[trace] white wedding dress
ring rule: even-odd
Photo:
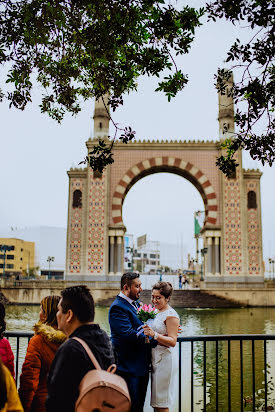
[[[178,368],[178,360],[176,351],[176,347],[166,347],[158,344],[155,348],[152,349],[152,369],[151,392],[151,406],[153,407],[166,408],[171,407],[172,403],[174,387],[174,379],[176,376],[176,372]],[[167,310],[158,313],[152,323],[152,329],[157,332],[164,335],[167,334],[167,329],[165,323],[167,317],[175,317],[179,319],[177,312],[169,306]]]

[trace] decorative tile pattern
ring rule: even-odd
[[[82,208],[75,208],[71,207],[71,213],[69,225],[70,229],[70,233],[69,260],[69,273],[73,274],[80,273],[81,269],[81,264],[80,260],[82,243],[82,225],[83,227],[82,221],[83,217],[82,216]],[[84,186],[83,184],[83,180],[79,178],[71,178],[71,191],[72,195],[75,190],[79,190],[83,193]],[[73,197],[71,195],[71,200]]]
[[[93,274],[98,274],[103,272],[104,268],[104,244],[105,222],[105,195],[106,175],[106,171],[104,171],[101,178],[93,178],[93,171],[89,168],[88,180],[89,178],[88,201],[88,216],[87,245],[88,273]]]
[[[260,237],[259,218],[258,214],[260,209],[258,207],[255,209],[247,209],[247,222],[248,244],[248,273],[251,274],[256,274],[256,275],[260,274],[260,262],[259,258],[261,254],[260,249],[259,241]],[[257,181],[251,180],[246,181],[246,193],[248,194],[249,191],[254,191],[257,195]],[[257,204],[259,203],[259,199],[257,199]]]
[[[224,176],[224,242],[225,270],[225,274],[233,275],[239,275],[242,271],[243,265],[242,258],[241,231],[241,199],[240,176],[240,171],[238,168],[236,174],[236,179],[229,179]]]
[[[119,182],[113,195],[112,206],[112,218],[114,224],[122,224],[122,203],[125,196],[127,187],[134,178],[144,171],[154,167],[168,166],[180,169],[190,175],[194,179],[196,180],[201,189],[204,194],[204,199],[206,214],[206,225],[208,226],[215,225],[217,221],[218,207],[216,193],[208,178],[196,167],[192,164],[181,159],[167,156],[168,157],[159,157],[147,159],[137,164],[130,169],[128,171]]]

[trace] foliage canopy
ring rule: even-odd
[[[81,109],[81,102],[92,97],[99,99],[109,93],[109,107],[114,110],[123,103],[123,94],[136,89],[138,76],[143,75],[161,77],[156,91],[163,91],[169,100],[186,86],[189,76],[176,67],[175,56],[188,53],[201,17],[206,10],[176,6],[161,0],[0,0],[0,64],[9,67],[6,81],[9,85],[8,91],[0,90],[0,99],[8,98],[11,106],[23,110],[32,98],[33,81],[37,81],[42,87],[41,111],[47,113],[60,123],[66,112],[77,114]],[[217,164],[224,173],[230,174],[236,165],[234,154],[240,147],[248,150],[253,158],[272,164],[275,156],[274,121],[274,24],[275,6],[273,0],[217,0],[205,6],[210,20],[225,18],[234,24],[242,22],[254,31],[252,39],[244,45],[237,39],[228,52],[227,61],[244,71],[241,81],[233,86],[233,90],[226,90],[227,72],[220,69],[216,77],[217,88],[223,93],[231,92],[236,103],[247,102],[246,110],[237,109],[235,120],[239,129],[238,133],[226,142],[227,155],[219,157]],[[135,132],[130,128],[120,129],[113,121],[116,131],[111,144],[101,140],[85,160],[95,170],[102,171],[105,166],[113,162],[112,147],[118,131],[123,131],[119,137],[125,143],[134,138]],[[263,117],[267,118],[266,127],[262,134],[256,134],[255,129],[256,122]]]
[[[217,88],[222,93],[228,93],[232,95],[237,107],[235,118],[235,123],[238,128],[237,134],[226,140],[224,146],[227,150],[227,155],[219,157],[217,164],[226,175],[230,175],[236,166],[235,154],[238,149],[242,148],[249,151],[252,158],[258,160],[271,166],[275,159],[275,138],[274,129],[275,123],[274,114],[275,92],[275,69],[274,65],[275,43],[275,18],[275,3],[271,0],[218,0],[208,4],[206,10],[210,19],[225,18],[234,24],[240,23],[253,33],[249,42],[242,44],[238,38],[231,47],[227,54],[226,62],[232,62],[232,69],[240,69],[242,74],[240,81],[235,83],[232,87],[228,87],[227,83],[230,73],[224,70],[219,70],[216,79]],[[262,133],[258,133],[259,123],[260,118],[262,122]],[[243,109],[238,108],[241,101]]]

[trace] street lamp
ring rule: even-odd
[[[55,258],[52,256],[48,256],[47,261],[49,263],[49,267],[48,276],[50,280],[50,265],[52,261],[53,263]]]
[[[270,271],[271,274],[271,264],[272,266],[272,281],[274,281],[274,266],[275,260],[270,258],[269,257]]]
[[[5,264],[6,256],[6,252],[9,251],[13,250],[13,246],[4,245],[0,245],[0,251],[4,253],[3,258],[3,278],[5,275]]]
[[[203,267],[204,265],[204,257],[207,252],[208,249],[207,248],[203,248],[202,250],[201,248],[201,257],[202,255],[201,264],[201,276],[200,280],[203,281],[204,279]]]

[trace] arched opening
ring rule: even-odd
[[[247,205],[248,209],[256,209],[257,207],[256,195],[255,191],[249,191],[247,197],[247,203],[248,201]]]
[[[79,190],[75,190],[73,193],[73,208],[81,208],[82,206],[82,192]]]
[[[205,211],[204,202],[201,191],[198,190],[198,184],[182,178],[184,176],[180,173],[174,174],[174,170],[170,169],[170,173],[159,169],[147,174],[145,173],[137,179],[133,180],[127,189],[127,193],[123,201],[122,212],[123,223],[127,229],[127,233],[134,236],[134,241],[135,245],[138,237],[147,234],[147,243],[151,242],[152,251],[142,253],[142,269],[146,268],[150,268],[151,273],[154,273],[154,264],[158,264],[158,251],[160,255],[160,266],[174,270],[179,269],[190,269],[196,264],[197,248],[196,240],[194,236],[194,214],[198,211]],[[199,241],[199,251],[202,246],[201,238]],[[203,220],[199,222],[203,224]]]

